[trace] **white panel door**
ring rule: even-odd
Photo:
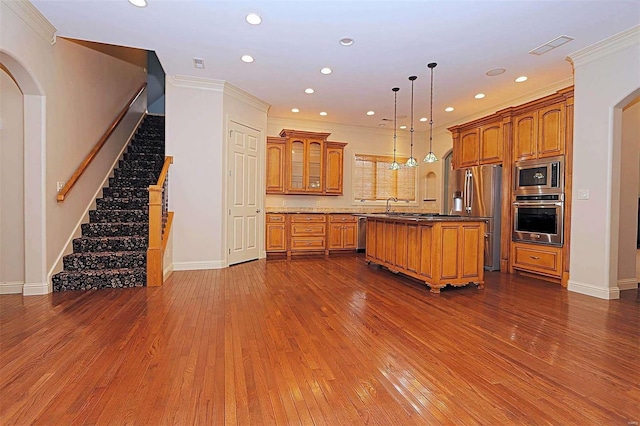
[[[230,120],[230,127],[228,153],[228,208],[228,265],[258,259],[259,255],[259,237],[262,233],[261,219],[261,203],[262,197],[259,196],[259,152],[258,145],[260,132]]]

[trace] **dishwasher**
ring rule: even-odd
[[[366,217],[358,217],[357,244],[357,252],[364,252],[366,249],[366,225],[367,221]]]

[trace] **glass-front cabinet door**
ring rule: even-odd
[[[321,184],[322,176],[322,143],[318,141],[307,141],[307,152],[308,156],[307,165],[308,166],[306,188],[307,192],[322,192],[322,182]]]
[[[304,180],[304,171],[305,149],[305,145],[304,141],[296,140],[291,142],[291,149],[290,176],[289,189],[295,191],[305,191]]]

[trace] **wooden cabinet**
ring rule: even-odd
[[[393,272],[400,272],[423,281],[429,286],[432,292],[437,293],[446,285],[460,286],[473,283],[482,287],[484,278],[484,235],[485,223],[481,221],[468,221],[406,220],[400,219],[367,217],[367,233],[366,260],[385,266]]]
[[[453,135],[453,163],[455,168],[463,168],[487,164],[501,163],[503,159],[503,145],[502,120],[480,124],[475,124],[468,127],[463,127],[457,126],[449,129]]]
[[[344,147],[346,143],[327,141],[328,133],[308,132],[285,129],[280,133],[280,137],[267,137],[266,193],[270,194],[289,194],[342,195],[343,189],[343,163]]]
[[[562,278],[562,247],[548,246],[536,244],[530,244],[518,242],[512,242],[512,253],[511,257],[512,261],[512,272],[515,270],[535,273],[558,279]]]
[[[287,253],[289,257],[293,251],[294,252],[324,251],[326,246],[326,215],[322,214],[289,214],[290,234],[290,242]]]
[[[287,248],[286,216],[283,214],[266,214],[266,252],[285,252]]]
[[[271,137],[267,137],[266,154],[266,160],[267,164],[266,169],[266,193],[284,193],[285,185],[285,168],[286,138]]]
[[[562,155],[565,153],[565,125],[566,119],[565,102],[561,102],[543,107],[515,116],[513,120],[513,157],[514,161],[518,161]]]
[[[346,249],[353,250],[357,249],[357,217],[347,214],[330,214],[329,218],[328,241],[327,250],[342,250]]]
[[[344,143],[332,142],[325,142],[326,149],[325,152],[326,157],[325,162],[326,167],[325,182],[324,188],[326,193],[340,195],[343,193],[343,181]]]

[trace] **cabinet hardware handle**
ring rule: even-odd
[[[534,256],[530,255],[530,258],[536,260],[540,259],[540,257],[536,256]]]
[[[308,228],[304,230],[307,232],[311,232],[311,229]]]

